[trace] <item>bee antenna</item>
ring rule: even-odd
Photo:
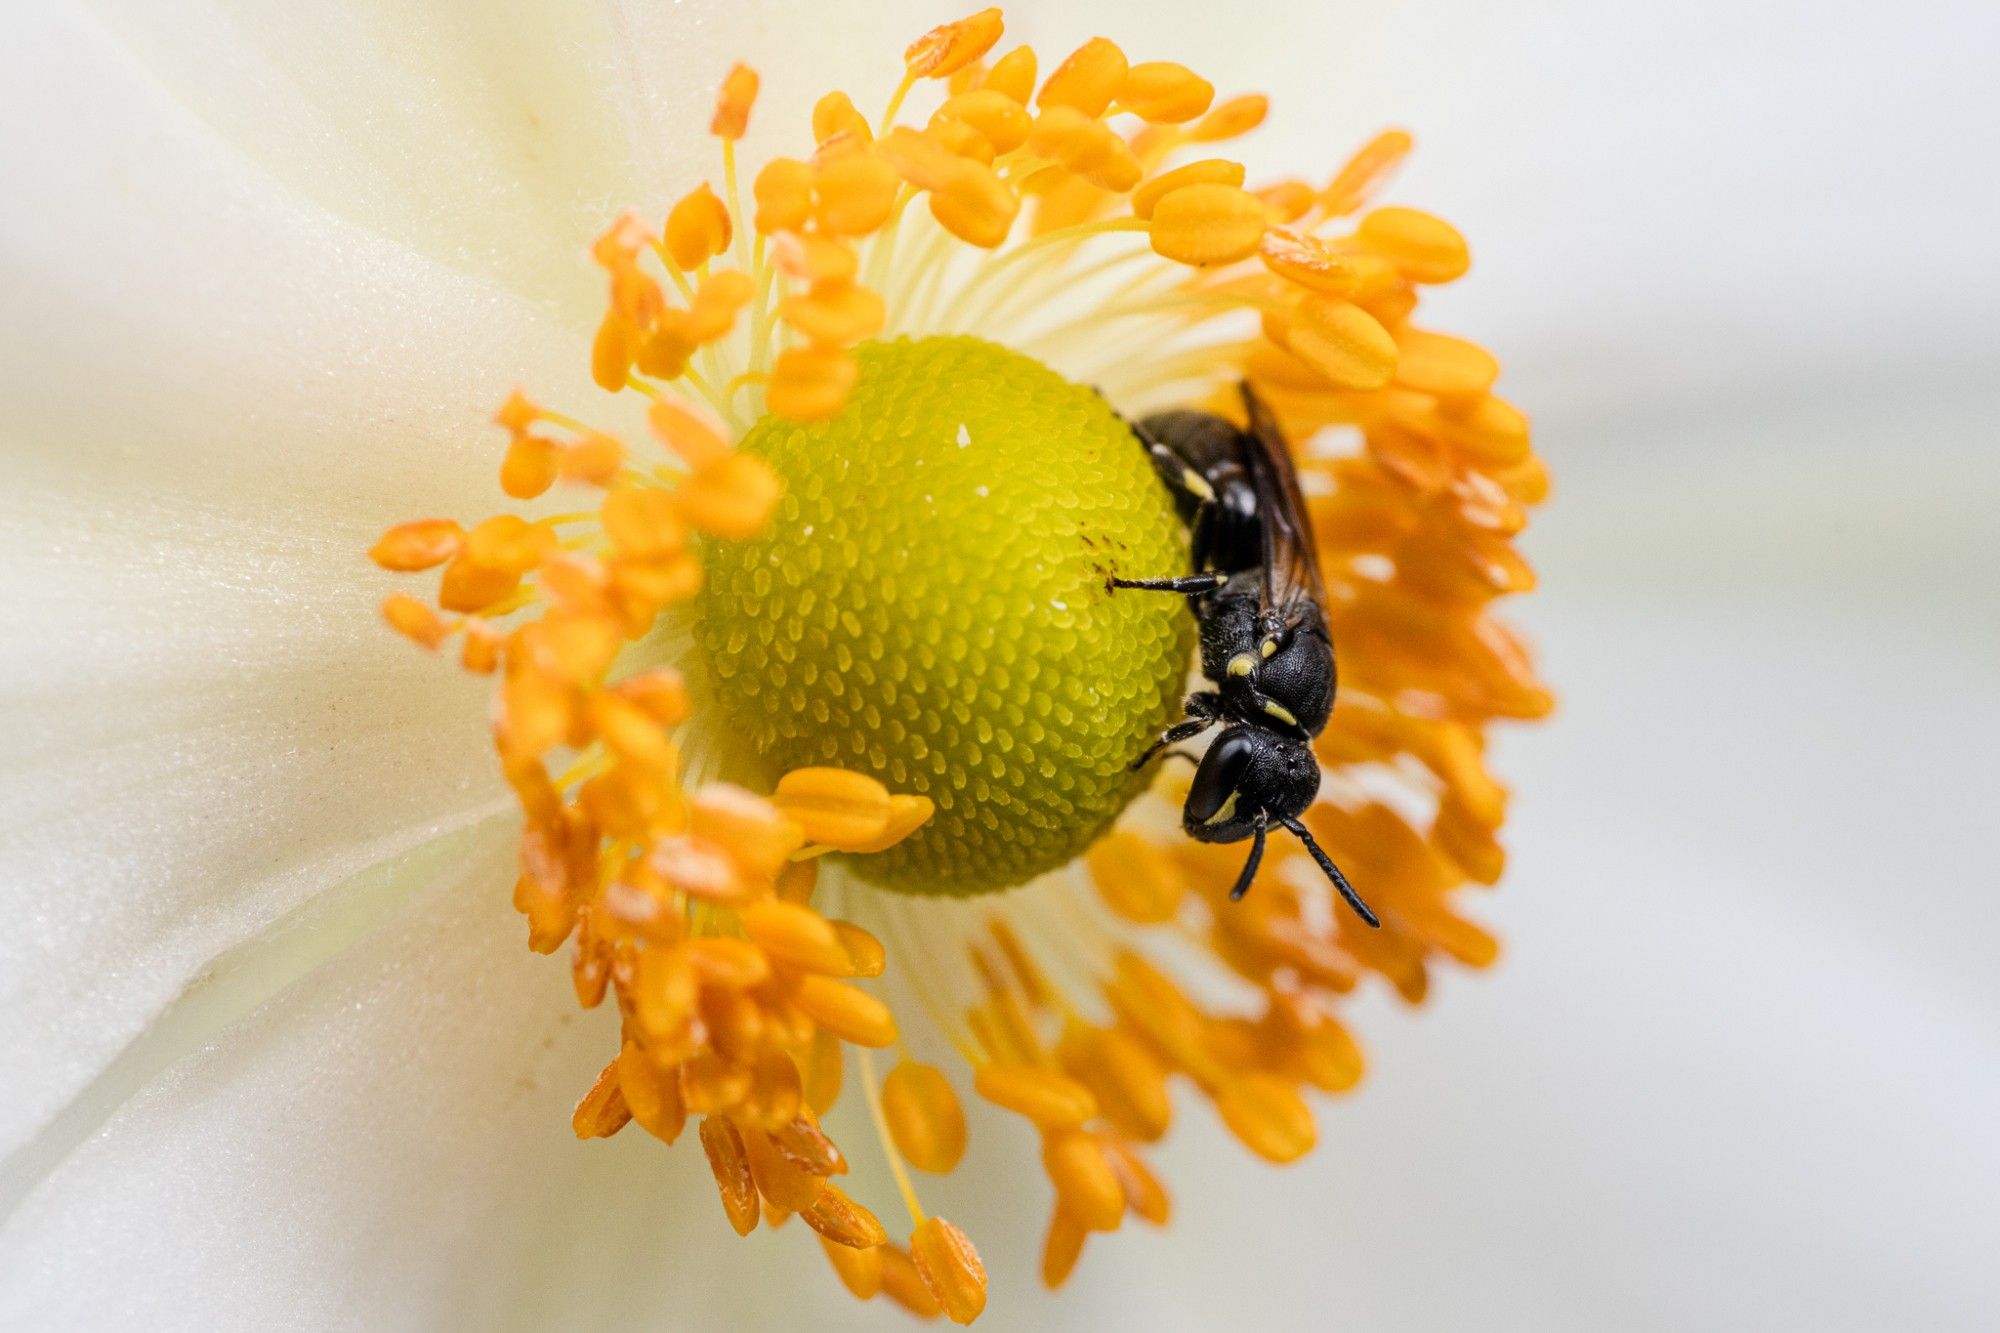
[[[1380,928],[1380,920],[1360,897],[1340,870],[1314,839],[1305,825],[1294,817],[1281,817],[1282,824],[1299,839],[1337,890],[1357,915],[1370,927]],[[1261,851],[1261,839],[1252,856]]]
[[[1232,902],[1240,900],[1248,891],[1261,863],[1265,848],[1267,817],[1265,812],[1259,811],[1253,827],[1253,838],[1251,850],[1244,866],[1229,896]]]

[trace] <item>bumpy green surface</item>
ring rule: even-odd
[[[1181,598],[1105,590],[1105,577],[1182,573],[1187,548],[1165,492],[1129,431],[1091,389],[1071,384],[1030,359],[973,338],[938,338],[863,346],[859,386],[835,421],[803,425],[766,418],[741,446],[769,460],[787,487],[773,527],[757,541],[708,545],[697,639],[730,722],[773,770],[831,764],[872,773],[893,790],[930,795],[938,812],[921,832],[887,853],[854,859],[857,872],[889,889],[967,895],[1017,885],[1072,858],[1104,830],[1144,783],[1127,769],[1131,760],[1177,713],[1195,631]]]

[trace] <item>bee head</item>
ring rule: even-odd
[[[1310,805],[1320,787],[1320,769],[1307,743],[1253,726],[1232,723],[1220,735],[1200,761],[1183,809],[1183,827],[1191,837],[1204,842],[1234,842],[1250,836],[1260,811],[1272,822],[1297,817]]]

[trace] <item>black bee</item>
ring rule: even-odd
[[[1261,861],[1268,827],[1275,823],[1298,837],[1355,913],[1371,927],[1380,922],[1298,818],[1316,797],[1322,775],[1309,744],[1326,726],[1336,690],[1336,662],[1324,612],[1326,598],[1306,510],[1288,449],[1267,408],[1246,382],[1241,387],[1248,423],[1244,429],[1212,414],[1182,409],[1148,417],[1135,427],[1189,530],[1193,573],[1176,577],[1107,580],[1111,587],[1187,594],[1200,625],[1202,672],[1216,686],[1186,698],[1187,719],[1169,728],[1132,764],[1138,769],[1164,748],[1220,725],[1224,730],[1200,759],[1183,809],[1183,829],[1198,841],[1218,843],[1252,839],[1250,854],[1230,894],[1236,900],[1247,892]]]

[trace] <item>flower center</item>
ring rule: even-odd
[[[1177,598],[1109,593],[1107,576],[1179,573],[1188,557],[1170,502],[1129,429],[1094,390],[1067,382],[1034,360],[974,338],[942,337],[863,345],[858,383],[839,417],[809,425],[766,416],[740,446],[770,463],[787,488],[774,522],[754,541],[708,543],[696,638],[729,721],[770,771],[829,764],[872,773],[893,789],[930,796],[938,812],[913,838],[857,862],[857,871],[883,887],[917,893],[976,894],[1014,886],[1070,860],[1102,832],[1146,783],[1129,762],[1174,716],[1192,652],[1193,623]]]

